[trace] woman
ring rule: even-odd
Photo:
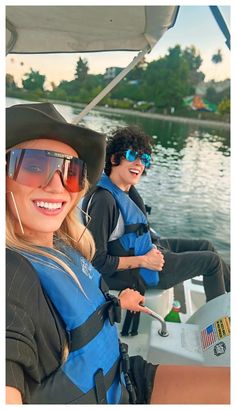
[[[201,396],[201,385],[197,395],[186,396],[174,391],[177,385],[172,368],[164,366],[156,371],[156,366],[146,363],[141,357],[128,358],[126,346],[119,343],[115,323],[119,319],[120,307],[136,311],[145,311],[143,297],[138,292],[128,289],[121,293],[118,300],[110,295],[99,274],[88,261],[92,259],[94,252],[93,238],[76,217],[76,207],[80,198],[84,195],[89,184],[93,185],[99,177],[104,163],[104,137],[94,131],[68,124],[50,103],[13,106],[7,109],[7,177],[6,184],[7,206],[7,373],[7,403],[52,404],[92,404],[145,403],[150,401],[159,403],[174,399],[191,403],[195,400],[210,400],[216,403],[224,403],[228,400],[228,369],[200,369],[178,367],[178,379],[186,381],[186,390],[200,374],[200,384],[208,382],[207,395]],[[219,394],[219,387],[213,378],[219,373],[224,394]],[[154,378],[159,378],[155,383],[156,389],[152,392]]]

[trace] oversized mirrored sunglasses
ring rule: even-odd
[[[59,172],[60,174],[63,185],[69,192],[80,192],[84,187],[87,174],[87,170],[85,162],[78,158],[65,154],[47,150],[27,149],[12,149],[6,154],[7,170],[7,176],[20,184],[36,188],[43,188],[49,183],[55,172]]]
[[[151,164],[151,156],[150,154],[138,152],[130,149],[125,152],[124,151],[124,155],[125,159],[131,162],[135,161],[139,156],[140,159],[142,164],[147,168],[149,168]]]

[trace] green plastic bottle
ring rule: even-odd
[[[174,322],[181,323],[180,314],[181,305],[179,301],[175,300],[174,300],[171,311],[168,313],[164,319],[165,321],[170,322]]]

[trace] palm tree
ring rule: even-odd
[[[222,50],[218,49],[217,53],[212,56],[211,61],[215,64],[221,63],[223,59],[222,56],[221,51]]]

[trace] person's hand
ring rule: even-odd
[[[163,269],[164,263],[165,263],[163,254],[157,249],[156,248],[152,248],[149,252],[144,255],[143,256],[143,260],[142,267],[148,268],[148,269],[161,271]]]
[[[142,295],[137,291],[133,289],[127,288],[120,293],[119,297],[121,308],[136,312],[147,312],[147,308],[144,308],[146,307],[139,305],[141,304],[143,305],[145,301],[145,297]]]

